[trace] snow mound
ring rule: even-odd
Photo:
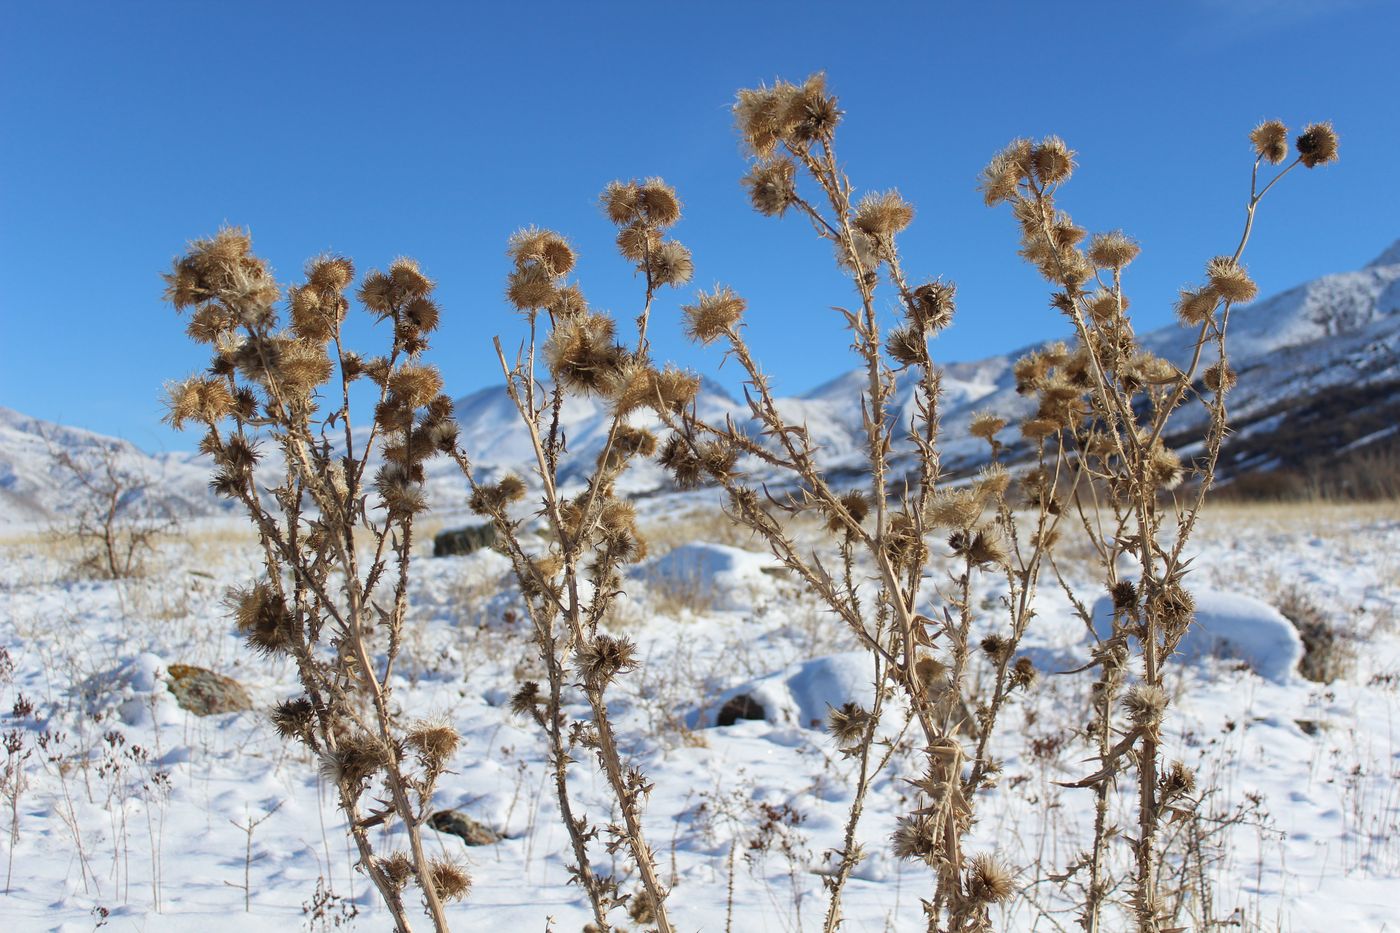
[[[714,608],[738,610],[752,605],[753,593],[771,588],[772,578],[763,570],[775,564],[771,556],[717,544],[698,542],[677,547],[658,559],[642,564],[631,572],[632,576],[654,586],[669,586],[679,590],[693,589],[705,596]]]
[[[1205,588],[1192,590],[1196,605],[1195,621],[1178,647],[1177,655],[1191,663],[1207,656],[1244,661],[1262,678],[1282,683],[1294,678],[1303,653],[1302,642],[1294,625],[1273,607],[1263,601],[1244,595]],[[1095,631],[1101,637],[1107,637],[1111,630],[1112,600],[1105,596],[1094,604]]]
[[[856,702],[869,710],[874,701],[873,672],[870,657],[866,652],[858,651],[825,656],[792,665],[782,670],[739,685],[721,694],[709,705],[692,711],[686,719],[690,728],[715,726],[721,709],[735,697],[746,696],[763,708],[763,719],[773,724],[809,728],[822,726],[827,716],[828,706],[838,708],[848,702]]]

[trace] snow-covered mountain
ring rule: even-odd
[[[79,471],[99,489],[120,488],[124,493],[124,505],[136,514],[182,516],[211,514],[224,509],[208,492],[209,466],[198,454],[146,454],[128,442],[86,430],[50,423],[0,406],[0,527],[22,523],[46,522],[72,513],[81,503],[93,501],[93,494],[83,490]]]
[[[1230,399],[1233,430],[1222,464],[1224,474],[1304,464],[1312,459],[1393,439],[1400,416],[1400,245],[1399,241],[1358,271],[1327,275],[1233,311],[1230,328],[1231,357],[1240,379]],[[75,479],[53,458],[52,449],[90,458],[110,449],[118,465],[152,483],[147,495],[158,497],[161,505],[186,514],[208,514],[225,508],[207,490],[208,467],[196,454],[148,456],[124,441],[48,423],[0,407],[0,523],[44,520],[71,508]],[[973,414],[987,409],[1012,418],[1024,415],[1032,403],[1016,393],[1012,365],[1030,346],[1006,354],[944,366],[942,414],[944,468],[957,473],[979,466],[986,445],[965,435]],[[792,422],[805,425],[832,470],[859,469],[863,435],[859,400],[866,376],[854,369],[801,395],[780,399],[780,408]],[[484,478],[509,470],[528,471],[533,458],[529,438],[502,387],[494,385],[456,400],[462,443]],[[575,471],[587,470],[607,439],[608,408],[600,399],[573,399],[562,410],[561,425]],[[436,508],[459,512],[467,494],[456,465],[441,458],[429,467],[429,491]],[[748,422],[748,406],[705,379],[697,403],[706,419]],[[1173,325],[1140,335],[1144,346],[1181,366],[1191,355],[1191,332]],[[667,476],[655,463],[642,463],[627,475],[626,491],[640,494],[668,487]],[[905,424],[914,412],[914,378],[905,375],[900,381],[893,407]],[[1175,440],[1188,445],[1200,414],[1186,406],[1174,422]]]

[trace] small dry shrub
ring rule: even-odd
[[[1303,643],[1304,653],[1299,665],[1299,673],[1307,679],[1319,683],[1328,683],[1347,676],[1355,667],[1356,653],[1354,642],[1338,629],[1328,615],[1300,585],[1293,585],[1280,592],[1275,600],[1277,610],[1293,623]]]

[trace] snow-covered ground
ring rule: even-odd
[[[249,653],[224,617],[223,590],[255,572],[253,541],[235,522],[209,518],[167,547],[151,576],[118,583],[71,578],[61,546],[37,532],[9,531],[0,548],[0,723],[24,759],[13,852],[9,801],[2,799],[0,929],[224,930],[386,928],[387,916],[353,863],[342,821],[306,754],[280,741],[260,711],[198,718],[177,706],[164,671],[176,663],[206,666],[242,681],[260,708],[295,693],[295,672]],[[1222,594],[1201,600],[1215,636],[1240,640],[1180,663],[1166,754],[1199,769],[1204,796],[1204,862],[1217,917],[1234,916],[1246,930],[1400,930],[1400,509],[1308,506],[1218,509],[1201,529],[1192,586]],[[631,754],[655,783],[645,815],[680,929],[725,930],[730,846],[734,842],[734,930],[819,930],[825,903],[820,870],[842,833],[856,766],[812,720],[871,689],[853,641],[762,554],[745,553],[716,518],[674,519],[674,503],[654,501],[648,518],[672,544],[694,535],[730,545],[693,544],[654,557],[631,577],[615,625],[641,646],[642,665],[613,688],[617,720]],[[449,715],[464,737],[436,799],[505,834],[498,844],[467,849],[457,837],[428,832],[431,846],[466,858],[475,881],[470,897],[450,910],[460,929],[577,930],[589,919],[578,888],[566,884],[567,843],[545,775],[543,737],[505,705],[518,680],[539,669],[522,624],[505,621],[512,599],[503,557],[484,554],[418,561],[412,629],[396,691],[403,708]],[[1086,775],[1088,747],[1067,737],[1087,716],[1081,678],[1055,675],[1083,663],[1088,636],[1059,593],[1046,586],[1027,645],[1043,676],[1004,716],[994,753],[1004,761],[1000,784],[980,799],[972,850],[996,849],[1016,871],[1020,894],[996,920],[999,929],[1075,929],[1051,876],[1073,864],[1089,832],[1089,792],[1058,786]],[[875,786],[859,834],[869,853],[846,890],[847,931],[921,930],[920,898],[930,892],[927,869],[893,859],[886,844],[896,817],[909,808],[910,757],[899,752]],[[1351,671],[1327,686],[1297,677],[1290,632],[1281,662],[1273,609],[1290,592],[1304,595],[1357,651]],[[586,758],[570,768],[579,799],[595,824],[609,820],[606,788]],[[715,727],[715,709],[741,691],[764,703],[766,718]],[[766,821],[766,844],[751,847]]]

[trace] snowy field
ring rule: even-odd
[[[204,520],[164,546],[154,569],[142,579],[114,582],[75,578],[61,542],[38,530],[0,530],[0,715],[11,767],[0,823],[6,893],[0,896],[0,930],[114,930],[389,929],[389,918],[360,874],[332,797],[304,752],[278,739],[262,711],[297,691],[293,669],[252,655],[227,621],[222,594],[255,573],[254,541],[236,521]],[[1216,506],[1195,539],[1200,632],[1178,666],[1165,755],[1200,769],[1203,819],[1173,825],[1193,892],[1210,896],[1214,915],[1247,930],[1400,930],[1400,507]],[[635,571],[612,625],[640,644],[643,661],[612,693],[620,732],[654,784],[645,817],[680,930],[706,930],[787,931],[821,929],[825,854],[840,844],[856,768],[819,726],[827,707],[870,695],[869,672],[848,634],[725,521],[694,497],[648,501],[653,555]],[[459,837],[426,831],[427,842],[467,861],[475,883],[467,900],[449,908],[456,930],[578,931],[590,917],[578,887],[567,885],[568,844],[545,773],[544,737],[507,707],[518,682],[540,673],[523,622],[513,620],[507,561],[492,552],[436,559],[417,562],[411,628],[395,694],[404,709],[450,716],[464,740],[437,792],[437,807],[457,809],[501,836],[497,843],[468,848]],[[1090,791],[1062,787],[1094,770],[1075,732],[1088,716],[1083,678],[1056,675],[1084,664],[1091,637],[1048,579],[1026,645],[1042,676],[1004,717],[994,753],[1004,761],[999,785],[980,799],[971,850],[996,849],[1015,870],[1019,894],[995,920],[998,930],[1077,930],[1060,881],[1090,838]],[[870,853],[846,889],[845,931],[923,930],[919,900],[931,891],[927,868],[894,860],[886,845],[896,817],[909,807],[912,756],[901,746],[876,784],[858,834]],[[167,685],[171,665],[199,665],[231,676],[248,688],[254,711],[198,717],[182,709]],[[1301,605],[1336,635],[1339,677],[1325,685],[1298,676],[1301,643],[1276,606],[1297,615]],[[609,796],[590,759],[571,766],[576,792],[593,823],[607,822]],[[762,706],[765,718],[714,725],[724,701],[742,692]],[[1061,569],[1088,585],[1092,567],[1070,552]],[[1128,828],[1132,801],[1125,786],[1113,805]],[[889,712],[885,733],[897,737],[900,717]]]

